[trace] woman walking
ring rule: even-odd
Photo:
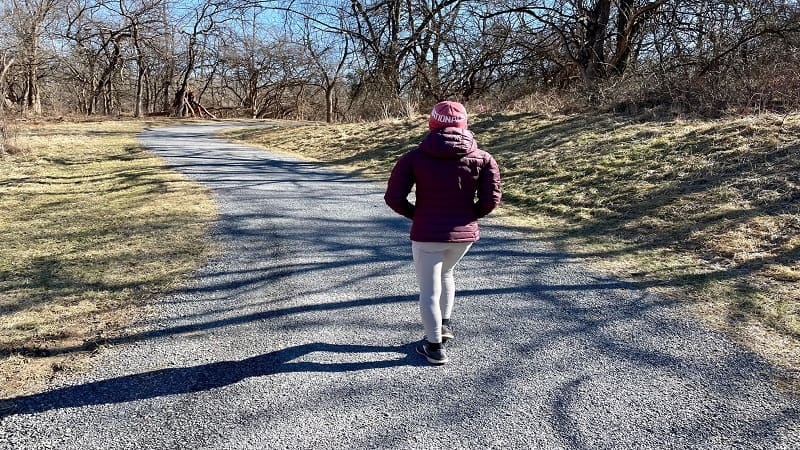
[[[450,322],[455,299],[453,268],[480,236],[477,220],[487,215],[499,205],[501,197],[499,168],[491,154],[479,149],[472,133],[467,128],[467,112],[461,103],[445,101],[434,106],[429,119],[429,132],[423,139],[419,146],[400,157],[389,178],[385,201],[395,212],[412,220],[410,235],[415,269],[420,291],[419,304],[425,335],[416,350],[433,364],[443,364],[449,361],[443,345],[455,336]],[[413,204],[407,199],[414,185],[416,198]]]

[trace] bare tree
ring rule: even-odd
[[[349,35],[342,33],[337,34],[325,33],[314,33],[314,28],[309,20],[305,20],[304,27],[303,43],[311,58],[311,63],[315,66],[318,76],[316,84],[324,91],[325,105],[325,119],[328,124],[334,121],[335,101],[335,93],[342,77],[345,64],[350,56],[350,45],[351,39]]]
[[[354,62],[359,68],[349,73],[353,98],[363,97],[365,106],[379,104],[383,107],[399,107],[403,93],[411,85],[416,76],[414,58],[420,54],[418,47],[426,38],[436,31],[431,26],[441,12],[459,6],[465,0],[394,0],[368,1],[353,0],[337,2],[317,2],[310,7],[307,3],[291,6],[288,10],[306,19],[320,31],[341,35],[347,35],[350,39],[353,56],[359,59]]]
[[[516,44],[512,30],[513,26],[508,17],[502,16],[482,18],[471,9],[465,7],[468,2],[462,2],[434,13],[429,25],[421,35],[418,45],[414,47],[413,56],[415,75],[411,82],[421,99],[432,102],[456,97],[466,101],[487,94],[494,86],[518,78],[523,70],[519,63],[520,57],[513,49]]]
[[[239,18],[232,20],[231,25],[223,30],[224,34],[220,40],[221,44],[216,50],[215,56],[218,61],[218,71],[222,89],[236,100],[236,108],[244,108],[250,117],[255,118],[261,117],[270,108],[272,101],[264,102],[271,87],[277,86],[283,78],[280,74],[282,65],[280,61],[284,59],[287,51],[288,39],[270,34],[269,26],[262,21],[264,10],[260,8],[250,8]],[[271,104],[265,108],[267,103]]]
[[[528,17],[533,20],[522,20],[523,24],[531,31],[530,35],[539,39],[544,46],[554,37],[560,44],[559,53],[551,52],[552,56],[561,55],[567,60],[560,63],[563,67],[567,62],[577,67],[585,85],[590,88],[600,79],[612,74],[621,75],[626,70],[632,50],[641,38],[643,27],[666,2],[666,0],[643,1],[639,0],[595,0],[591,1],[575,0],[524,2],[512,0],[495,2],[499,9],[487,9],[484,15],[489,18],[496,15],[515,14]]]
[[[11,0],[13,22],[12,26],[17,34],[19,62],[24,72],[22,82],[23,86],[22,103],[23,113],[31,113],[37,115],[42,114],[42,108],[39,81],[39,68],[42,63],[40,42],[46,25],[51,18],[58,0]]]
[[[154,26],[158,24],[158,12],[163,6],[162,0],[119,0],[119,13],[125,20],[126,27],[129,31],[134,53],[134,59],[136,63],[136,88],[134,100],[134,117],[141,117],[143,113],[143,103],[145,78],[148,72],[146,53],[146,43],[155,33]]]
[[[119,12],[110,7],[114,4],[107,4],[78,0],[70,3],[66,9],[66,26],[60,37],[71,43],[70,53],[62,54],[60,58],[64,65],[69,67],[76,78],[80,79],[86,88],[85,113],[89,115],[96,114],[101,107],[104,114],[108,114],[113,109],[114,87],[115,78],[125,59],[124,50],[127,41],[131,36],[130,25],[123,20]]]
[[[183,117],[186,112],[186,97],[190,80],[197,67],[199,55],[203,51],[208,39],[213,33],[218,31],[218,23],[231,19],[224,14],[231,11],[231,2],[224,0],[203,0],[197,4],[187,4],[183,6],[187,12],[184,17],[187,27],[179,32],[186,38],[184,53],[182,61],[183,67],[173,104],[174,114],[179,117]]]

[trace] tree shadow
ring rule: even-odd
[[[122,403],[146,399],[205,391],[230,385],[249,378],[296,372],[348,372],[407,366],[427,366],[415,353],[415,343],[393,346],[358,345],[352,344],[333,344],[317,342],[290,347],[237,361],[223,361],[189,367],[177,367],[123,376],[77,385],[65,387],[41,393],[8,399],[0,403],[0,417],[19,414],[33,414],[56,409],[71,408],[93,405]],[[314,362],[313,353],[328,353],[351,354],[354,360],[350,362]]]
[[[552,394],[550,405],[552,412],[548,421],[555,432],[570,449],[592,449],[605,446],[598,443],[597,438],[582,432],[583,424],[580,423],[580,415],[576,411],[580,410],[582,390],[590,388],[592,381],[590,376],[581,376],[562,383]],[[735,443],[738,435],[745,439],[764,444],[766,448],[782,448],[776,444],[785,439],[786,433],[800,421],[800,407],[784,406],[771,411],[760,419],[749,423],[743,423],[741,427],[728,433],[725,439]],[[701,421],[690,420],[683,423],[671,423],[666,421],[655,425],[654,429],[649,430],[651,434],[662,436],[661,444],[665,448],[706,448],[716,439],[709,431],[709,426]],[[725,408],[721,414],[737,417],[737,411]],[[638,418],[632,417],[631,421],[635,423]],[[616,444],[623,446],[622,441]]]
[[[468,325],[496,341],[508,344],[503,349],[509,357],[461,379],[476,380],[465,394],[486,395],[486,401],[459,402],[441,422],[464,416],[466,409],[501,410],[504,400],[517,394],[521,383],[531,383],[534,391],[522,395],[550,397],[542,417],[569,448],[591,448],[591,436],[583,435],[581,417],[574,409],[587,406],[581,389],[593,384],[592,376],[576,364],[593,364],[569,354],[563,361],[547,351],[552,342],[574,342],[574,353],[590,350],[592,357],[618,369],[630,378],[642,373],[675,376],[685,385],[702,384],[702,392],[717,401],[723,414],[738,412],[726,402],[749,398],[748,389],[763,372],[762,362],[738,351],[732,358],[685,349],[674,342],[694,329],[661,311],[677,303],[630,292],[645,285],[587,276],[583,267],[575,278],[548,278],[547,267],[579,259],[563,252],[531,248],[511,227],[486,226],[487,235],[465,258],[462,269],[478,268],[487,278],[474,282],[466,277],[457,292],[465,307],[482,308],[496,302],[507,315],[496,325],[483,320]],[[229,244],[228,251],[242,259],[235,264],[211,265],[196,277],[201,281],[186,288],[191,301],[224,299],[232,301],[209,301],[210,308],[142,332],[131,331],[109,343],[126,343],[291,317],[292,326],[303,326],[314,319],[323,327],[328,313],[414,301],[413,295],[363,296],[362,283],[394,272],[398,279],[411,273],[397,274],[398,264],[409,257],[405,219],[376,217],[348,219],[323,211],[232,210],[223,214],[215,236]],[[119,403],[218,389],[254,377],[303,372],[346,372],[428,364],[414,354],[413,344],[388,346],[312,343],[287,348],[237,361],[222,361],[190,367],[170,368],[97,381],[9,400],[0,416],[37,413],[57,409]],[[185,169],[201,174],[221,171],[239,197],[232,200],[247,204],[265,191],[246,192],[246,187],[269,188],[269,197],[291,199],[283,183],[304,183],[313,198],[335,201],[342,195],[325,188],[324,183],[341,178],[312,164],[233,157],[229,166],[222,155],[210,164],[220,164],[213,171],[199,162],[208,158],[197,151],[197,167],[188,159],[181,160]],[[511,359],[540,359],[545,366],[563,364],[567,380],[547,391],[525,377],[542,374],[523,365],[508,364]],[[767,439],[779,433],[781,426],[799,419],[797,409],[785,408],[751,427]],[[699,445],[709,443],[710,431],[699,428],[714,415],[702,411],[695,419],[698,429],[685,429]],[[340,289],[346,294],[345,301],[281,302]],[[295,248],[310,249],[326,258],[285,263]],[[265,287],[273,288],[267,299],[257,298],[257,309],[243,309],[241,300]],[[290,278],[322,272],[320,284],[297,289]],[[317,352],[348,354],[337,364],[314,358]],[[279,227],[301,215],[304,227]],[[269,177],[272,170],[289,175],[274,180]],[[261,220],[268,216],[275,224],[253,226]],[[549,324],[543,331],[532,326],[538,321]],[[242,176],[253,169],[262,179]],[[613,391],[613,399],[624,398],[625,392]],[[620,376],[620,386],[636,385]],[[252,264],[261,260],[282,262],[278,264]],[[692,336],[691,343],[702,341],[702,336]],[[659,404],[670,410],[672,405],[666,402]],[[288,291],[279,290],[286,281]],[[43,263],[42,273],[50,269]]]

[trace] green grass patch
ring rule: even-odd
[[[197,268],[213,251],[205,236],[216,213],[208,192],[196,183],[168,169],[164,162],[139,148],[135,136],[146,124],[142,122],[94,122],[20,127],[16,141],[25,151],[0,158],[0,275],[0,383],[4,397],[45,378],[53,371],[72,367],[81,361],[75,356],[90,350],[109,338],[120,335],[149,299],[176,286],[186,274]]]
[[[500,212],[512,223],[525,225],[530,232],[572,253],[591,258],[595,264],[641,286],[683,299],[693,300],[702,316],[775,362],[800,370],[800,303],[796,291],[800,277],[800,115],[780,116],[769,115],[725,120],[644,122],[611,115],[545,117],[528,114],[502,114],[473,117],[470,125],[481,147],[495,155],[503,173],[505,205]],[[426,118],[338,125],[313,124],[242,131],[229,134],[236,139],[354,169],[384,180],[399,155],[415,146],[426,131]]]

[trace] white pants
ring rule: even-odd
[[[449,319],[452,313],[455,299],[455,284],[453,274],[453,268],[469,249],[473,243],[454,243],[422,242],[412,241],[412,251],[416,274],[420,290],[419,305],[426,336],[428,342],[441,343],[441,327],[442,319]]]

